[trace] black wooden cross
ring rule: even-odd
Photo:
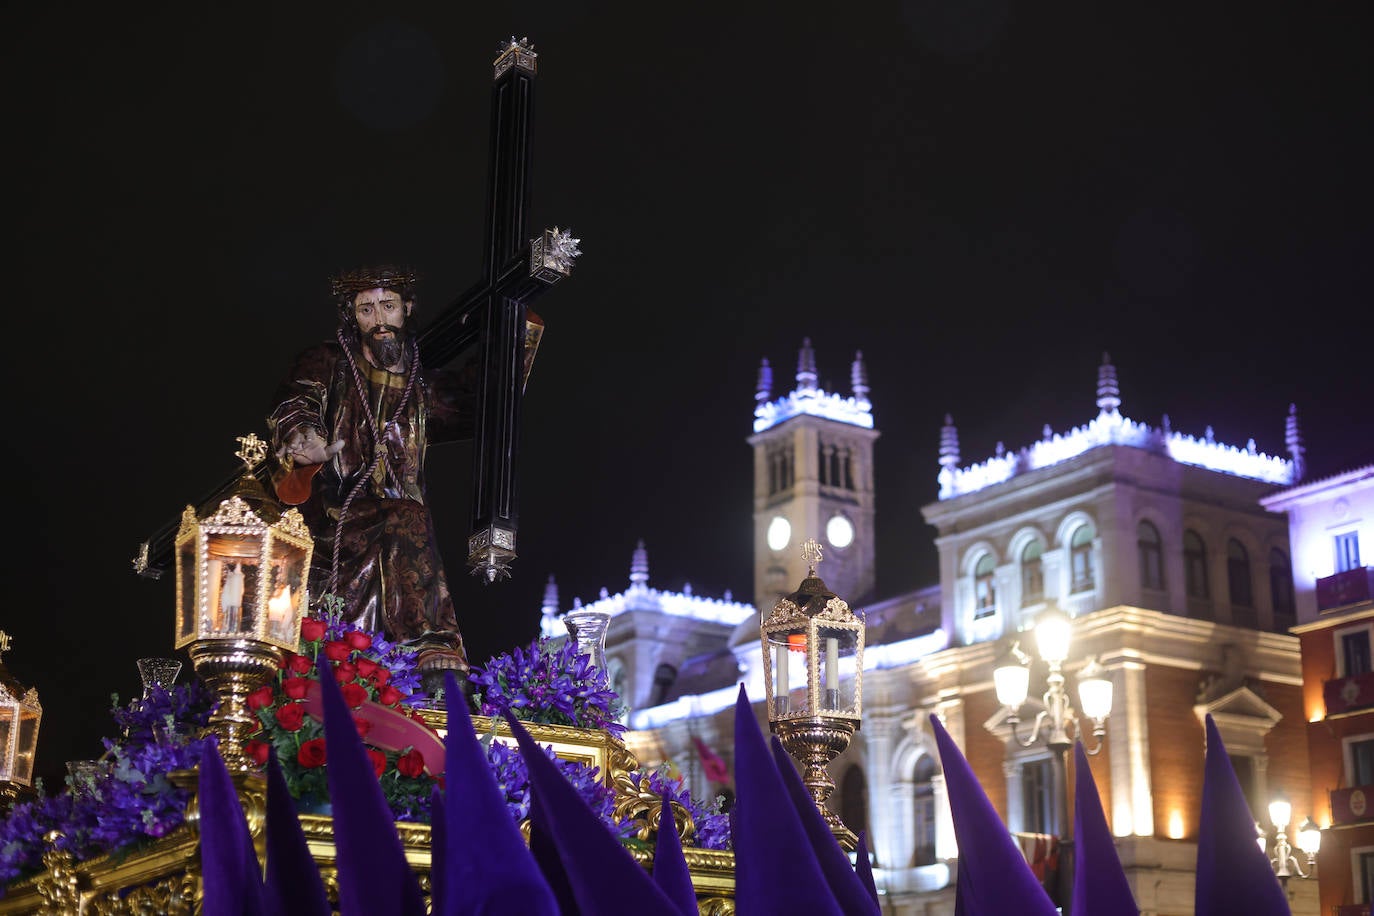
[[[494,63],[485,244],[481,279],[418,334],[422,365],[435,369],[476,347],[479,380],[474,447],[472,522],[467,561],[470,571],[490,582],[509,576],[515,553],[517,524],[516,465],[523,382],[542,326],[528,315],[527,305],[535,296],[569,273],[577,252],[576,239],[554,228],[531,240],[526,237],[530,203],[532,106],[537,57],[527,39],[510,38]],[[179,517],[142,544],[133,564],[138,574],[157,579],[170,567]],[[204,507],[226,497],[239,478],[237,474],[197,505]],[[266,486],[269,467],[265,462],[258,472]]]

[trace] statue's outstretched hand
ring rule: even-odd
[[[341,439],[327,444],[313,428],[308,428],[303,432],[299,430],[293,431],[276,453],[278,460],[286,461],[288,457],[295,466],[322,464],[343,448],[344,443]]]

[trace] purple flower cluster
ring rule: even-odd
[[[617,822],[613,816],[615,793],[600,777],[599,768],[558,758],[550,745],[540,749],[546,754],[613,834],[623,842],[634,833],[636,826],[633,822]],[[529,817],[531,800],[528,770],[516,747],[490,739],[485,751],[509,811],[517,823]]]
[[[173,785],[166,776],[169,772],[197,767],[209,739],[198,738],[214,706],[214,697],[200,681],[165,689],[158,686],[145,698],[111,711],[124,736],[118,740],[104,739],[105,752],[95,773],[68,785],[70,790],[49,798],[40,791],[39,799],[16,806],[0,827],[0,885],[41,869],[45,833],[55,829],[63,835],[56,845],[81,860],[163,836],[183,823],[189,792]]]
[[[666,794],[669,801],[682,805],[692,817],[696,828],[695,843],[699,848],[718,850],[730,850],[730,831],[728,815],[719,811],[721,799],[717,798],[708,805],[703,805],[692,798],[689,790],[681,778],[672,776],[664,766],[647,772],[638,770],[630,773],[630,777],[635,786],[642,791],[647,791],[660,798]]]
[[[485,667],[474,668],[469,674],[481,715],[500,716],[508,712],[521,721],[605,730],[617,738],[627,730],[620,720],[625,708],[618,695],[610,689],[605,672],[591,665],[590,656],[578,653],[576,644],[571,639],[560,643],[542,636],[526,647],[493,657]]]
[[[418,654],[417,650],[386,639],[383,633],[365,629],[342,617],[342,600],[326,594],[322,600],[319,615],[327,624],[325,634],[319,642],[347,641],[347,633],[357,631],[371,636],[371,646],[362,653],[391,671],[388,683],[407,696],[400,703],[409,706],[426,706],[431,698],[422,689],[422,680],[416,668]],[[307,645],[302,637],[302,645]]]

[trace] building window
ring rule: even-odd
[[[986,554],[978,561],[974,575],[975,605],[974,619],[979,619],[993,615],[996,610],[996,596],[994,580],[995,562],[991,554]]]
[[[1368,903],[1374,900],[1374,850],[1361,849],[1351,851],[1357,857],[1358,865],[1358,872],[1357,876],[1360,886],[1362,899],[1358,902]]]
[[[1370,631],[1368,627],[1342,631],[1337,634],[1339,646],[1339,659],[1341,663],[1340,677],[1348,677],[1369,673],[1371,669],[1371,652]]]
[[[1071,592],[1087,591],[1094,588],[1094,579],[1092,559],[1093,540],[1094,534],[1092,528],[1087,525],[1081,525],[1073,533],[1070,543],[1071,567]]]
[[[1354,786],[1374,786],[1374,738],[1366,737],[1362,739],[1347,740],[1349,769],[1347,785]]]
[[[1054,833],[1053,816],[1053,776],[1050,765],[1051,761],[1046,758],[1026,762],[1021,765],[1021,782],[1023,806],[1023,823],[1022,832],[1029,833],[1050,834]]]
[[[1281,550],[1275,548],[1270,551],[1269,560],[1269,576],[1274,618],[1274,629],[1283,633],[1295,623],[1295,613],[1292,578],[1288,555]]]
[[[1206,550],[1203,540],[1195,531],[1187,530],[1183,536],[1186,592],[1189,597],[1204,599],[1209,598]]]
[[[1023,550],[1021,556],[1022,605],[1026,606],[1038,603],[1044,600],[1044,582],[1042,562],[1043,547],[1038,540],[1031,540]]]
[[[1250,564],[1247,551],[1236,539],[1229,539],[1227,547],[1228,588],[1232,605],[1248,608],[1253,607],[1253,598],[1251,584]]]
[[[914,845],[913,866],[931,865],[936,863],[936,812],[933,779],[939,770],[934,760],[929,754],[919,757],[913,774],[914,802],[913,822],[914,828]]]
[[[1137,540],[1142,588],[1163,591],[1164,583],[1161,540],[1158,530],[1151,522],[1142,520],[1137,527]]]
[[[1340,573],[1361,567],[1358,536],[1358,532],[1348,532],[1334,536],[1335,552],[1335,572]]]
[[[865,774],[859,765],[850,765],[845,771],[840,788],[840,815],[843,822],[856,834],[867,831],[868,794]]]

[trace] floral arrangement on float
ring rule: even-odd
[[[442,740],[419,712],[432,699],[421,690],[414,651],[341,619],[339,600],[326,595],[319,615],[304,619],[298,652],[285,654],[275,678],[247,699],[262,726],[243,748],[260,765],[275,747],[288,786],[302,813],[327,813],[327,761],[320,710],[317,658],[323,654],[351,707],[387,800],[397,820],[429,823],[432,787],[448,791],[442,776]],[[58,848],[81,860],[108,853],[129,854],[180,827],[191,792],[168,779],[171,772],[195,769],[211,737],[201,737],[217,701],[199,680],[167,688],[160,686],[123,708],[115,696],[112,715],[121,737],[104,739],[105,752],[92,774],[68,778],[65,791],[48,797],[39,782],[39,798],[16,806],[0,826],[0,886],[41,870],[47,832],[59,830]],[[474,702],[480,715],[500,718],[507,712],[520,721],[604,731],[617,738],[624,733],[622,701],[607,685],[606,675],[572,642],[540,638],[469,672]],[[729,826],[718,799],[706,805],[692,798],[682,779],[663,767],[628,774],[634,788],[680,804],[694,819],[698,848],[728,850]],[[595,767],[557,757],[549,745],[542,748],[614,834],[626,845],[636,845],[636,822],[617,819],[615,792]],[[530,792],[527,768],[517,750],[490,734],[481,738],[512,817],[519,823],[530,816]]]

